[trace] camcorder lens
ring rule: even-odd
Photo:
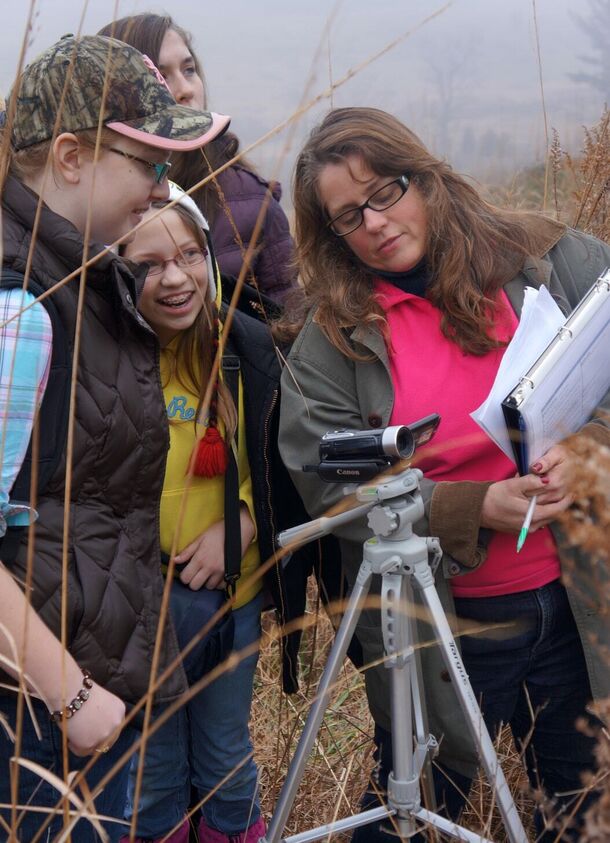
[[[414,439],[408,427],[404,426],[392,426],[387,428],[383,431],[382,444],[384,454],[402,459],[408,459],[413,455],[414,449]]]

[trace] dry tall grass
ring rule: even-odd
[[[372,764],[372,727],[364,693],[362,676],[346,663],[329,709],[286,832],[293,833],[343,816],[356,810]],[[265,619],[261,658],[256,681],[252,728],[256,756],[261,772],[261,789],[265,814],[270,816],[298,736],[332,642],[332,627],[322,612],[317,614],[317,622],[305,631],[302,655],[302,692],[287,699],[280,691],[278,650],[269,618]],[[546,177],[543,169],[527,173],[504,192],[504,202],[539,208],[545,203],[555,214],[610,242],[608,191],[610,184],[610,161],[609,114],[585,134],[583,155],[573,159],[562,151],[558,137],[552,142]],[[592,444],[582,445],[579,499],[586,501],[593,483],[595,487],[595,521],[589,504],[580,505],[578,517],[565,525],[568,537],[577,544],[592,546],[600,551],[600,563],[594,572],[594,588],[607,600],[609,592],[607,572],[610,459],[607,452]],[[505,734],[498,745],[512,789],[520,801],[522,815],[531,818],[532,806],[518,757]],[[584,840],[600,842],[610,839],[610,786],[591,812]],[[472,828],[487,826],[491,801],[488,785],[482,779],[474,786],[465,823]],[[610,748],[607,732],[601,732],[598,751],[600,770],[606,770],[610,761]],[[489,832],[498,843],[506,839],[496,817]],[[318,613],[316,596],[312,586],[309,613]],[[599,716],[607,723],[610,705],[599,707]]]
[[[356,811],[359,797],[365,788],[371,767],[372,723],[367,706],[362,675],[346,662],[309,763],[286,833],[295,833],[347,815]],[[255,689],[252,722],[252,735],[261,777],[261,792],[264,809],[270,815],[285,777],[288,763],[293,753],[333,640],[333,629],[325,613],[318,610],[315,587],[311,584],[308,613],[316,615],[317,621],[305,631],[301,655],[302,672],[300,693],[288,697],[280,691],[278,648],[270,629],[271,619],[267,619],[263,632],[259,669]]]

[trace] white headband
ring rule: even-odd
[[[193,218],[206,234],[206,238],[210,237],[209,226],[207,221],[194,201],[181,187],[172,181],[168,181],[169,187],[169,200],[172,201],[176,200],[178,204],[184,208]],[[211,253],[209,249],[206,261],[208,274],[208,287],[212,301],[216,301],[217,291],[215,277],[214,267],[212,263]]]

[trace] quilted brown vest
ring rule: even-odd
[[[68,550],[68,647],[78,664],[91,670],[96,681],[132,704],[147,691],[163,587],[159,543],[159,505],[169,438],[158,367],[158,349],[154,333],[144,324],[134,306],[137,280],[115,255],[106,255],[87,271],[77,383]],[[62,459],[38,500],[34,550],[32,604],[55,634],[60,635],[63,530],[66,481],[66,442],[61,442]],[[45,290],[70,273],[82,263],[82,240],[73,225],[44,207],[35,244],[31,275]],[[8,179],[3,195],[4,265],[24,273],[38,197],[16,180]],[[52,294],[63,328],[63,340],[73,351],[79,287],[83,281],[78,276]],[[166,681],[157,697],[158,702],[173,698],[186,688],[181,668]],[[170,625],[163,634],[160,671],[177,655],[174,632]],[[26,535],[11,569],[20,581],[26,578]]]

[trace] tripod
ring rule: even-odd
[[[419,537],[413,533],[413,526],[425,513],[419,487],[422,471],[408,468],[387,481],[356,487],[356,497],[361,505],[333,517],[324,517],[284,532],[277,538],[280,544],[304,543],[327,534],[341,524],[349,522],[368,513],[368,524],[375,535],[363,545],[363,561],[321,679],[316,700],[311,708],[266,835],[259,843],[308,843],[392,816],[402,838],[410,839],[425,825],[431,826],[455,839],[475,843],[492,843],[488,839],[466,829],[430,810],[421,807],[419,776],[437,747],[434,737],[426,733],[424,703],[418,675],[416,656],[417,636],[413,614],[414,590],[418,591],[428,612],[430,621],[483,768],[491,785],[511,843],[527,843],[527,838],[479,708],[434,584],[434,572],[443,555],[438,539]],[[285,838],[281,837],[324,715],[331,691],[341,668],[363,604],[369,590],[373,573],[382,575],[381,620],[387,667],[391,670],[391,691],[393,770],[389,777],[387,805]]]

